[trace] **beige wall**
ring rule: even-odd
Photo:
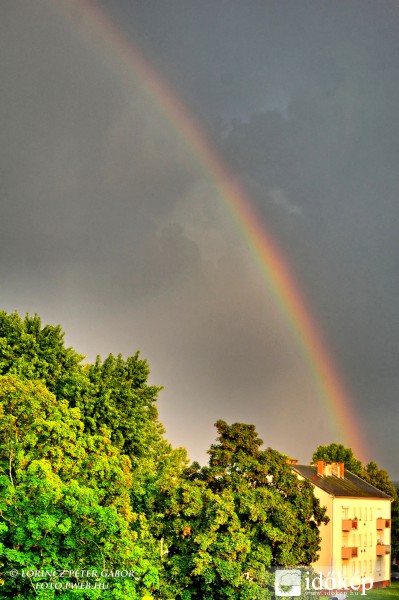
[[[333,504],[334,498],[319,488],[314,487],[314,494],[319,500],[321,505],[327,508],[327,514],[330,519],[329,523],[327,525],[321,524],[320,529],[321,543],[318,560],[313,565],[316,570],[319,571],[331,570],[333,551],[333,520],[331,516],[333,512]]]
[[[390,570],[391,556],[389,552],[380,557],[377,557],[377,544],[385,545],[385,550],[390,550],[391,536],[391,528],[385,528],[377,531],[377,518],[391,519],[391,501],[386,499],[350,498],[335,497],[333,501],[332,519],[333,523],[333,540],[332,563],[345,575],[351,577],[355,574],[369,578],[376,582],[386,581],[390,580]],[[357,528],[347,532],[342,531],[342,520],[347,518],[357,520]],[[357,557],[346,559],[341,558],[342,549],[344,546],[357,548]]]
[[[312,565],[317,572],[322,571],[325,577],[331,572],[340,573],[350,579],[355,575],[372,579],[374,583],[390,580],[390,571],[391,557],[390,553],[377,558],[377,541],[390,547],[391,539],[391,529],[387,528],[377,532],[377,518],[391,519],[391,501],[387,499],[333,497],[318,487],[314,485],[314,494],[327,509],[327,514],[330,519],[329,524],[320,526],[321,546],[318,560]],[[347,519],[357,519],[357,528],[347,532],[342,531],[342,520]],[[357,548],[357,557],[342,559],[342,547],[350,547]]]

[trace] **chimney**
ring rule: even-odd
[[[317,475],[321,475],[320,476],[324,475],[324,461],[317,461]]]
[[[345,476],[345,470],[344,463],[340,462],[342,463],[339,463],[339,476],[342,478],[346,477]]]

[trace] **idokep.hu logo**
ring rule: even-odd
[[[312,573],[308,570],[305,574],[305,587],[306,591],[313,591],[320,592],[325,591],[329,592],[334,591],[339,591],[349,594],[356,593],[364,596],[367,592],[373,588],[373,579],[356,573],[351,577],[343,576],[342,572],[329,572],[326,574],[321,571],[316,573]]]
[[[341,599],[355,594],[365,596],[367,592],[373,588],[373,579],[355,573],[352,577],[343,576],[342,572],[313,572],[309,570],[297,569],[276,569],[275,574],[275,593],[276,597],[298,597],[302,594],[312,596],[321,594],[327,596]]]
[[[297,597],[301,595],[301,571],[297,569],[278,569],[275,573],[275,592],[276,596],[283,597]]]

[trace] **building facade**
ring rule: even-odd
[[[327,463],[319,461],[314,466],[292,465],[292,469],[300,479],[305,479],[313,483],[315,496],[320,500],[320,504],[326,507],[330,523],[320,526],[321,546],[318,560],[312,565],[317,572],[322,572],[326,578],[329,573],[340,573],[345,580],[365,579],[373,581],[373,587],[386,587],[390,582],[391,546],[391,499],[388,495],[346,470],[343,463]]]

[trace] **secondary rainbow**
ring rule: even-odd
[[[246,239],[252,254],[277,304],[284,316],[307,364],[315,385],[327,411],[333,427],[344,443],[354,449],[356,455],[362,458],[366,455],[366,446],[363,442],[351,406],[351,399],[340,378],[316,324],[310,315],[293,276],[276,243],[259,218],[247,193],[215,150],[198,121],[176,94],[161,74],[146,60],[137,46],[117,26],[106,11],[91,0],[50,0],[56,8],[95,50],[102,60],[115,70],[125,71],[138,82],[142,90],[171,123],[183,140],[187,143],[208,178],[213,182],[220,198],[235,221],[239,231]]]

